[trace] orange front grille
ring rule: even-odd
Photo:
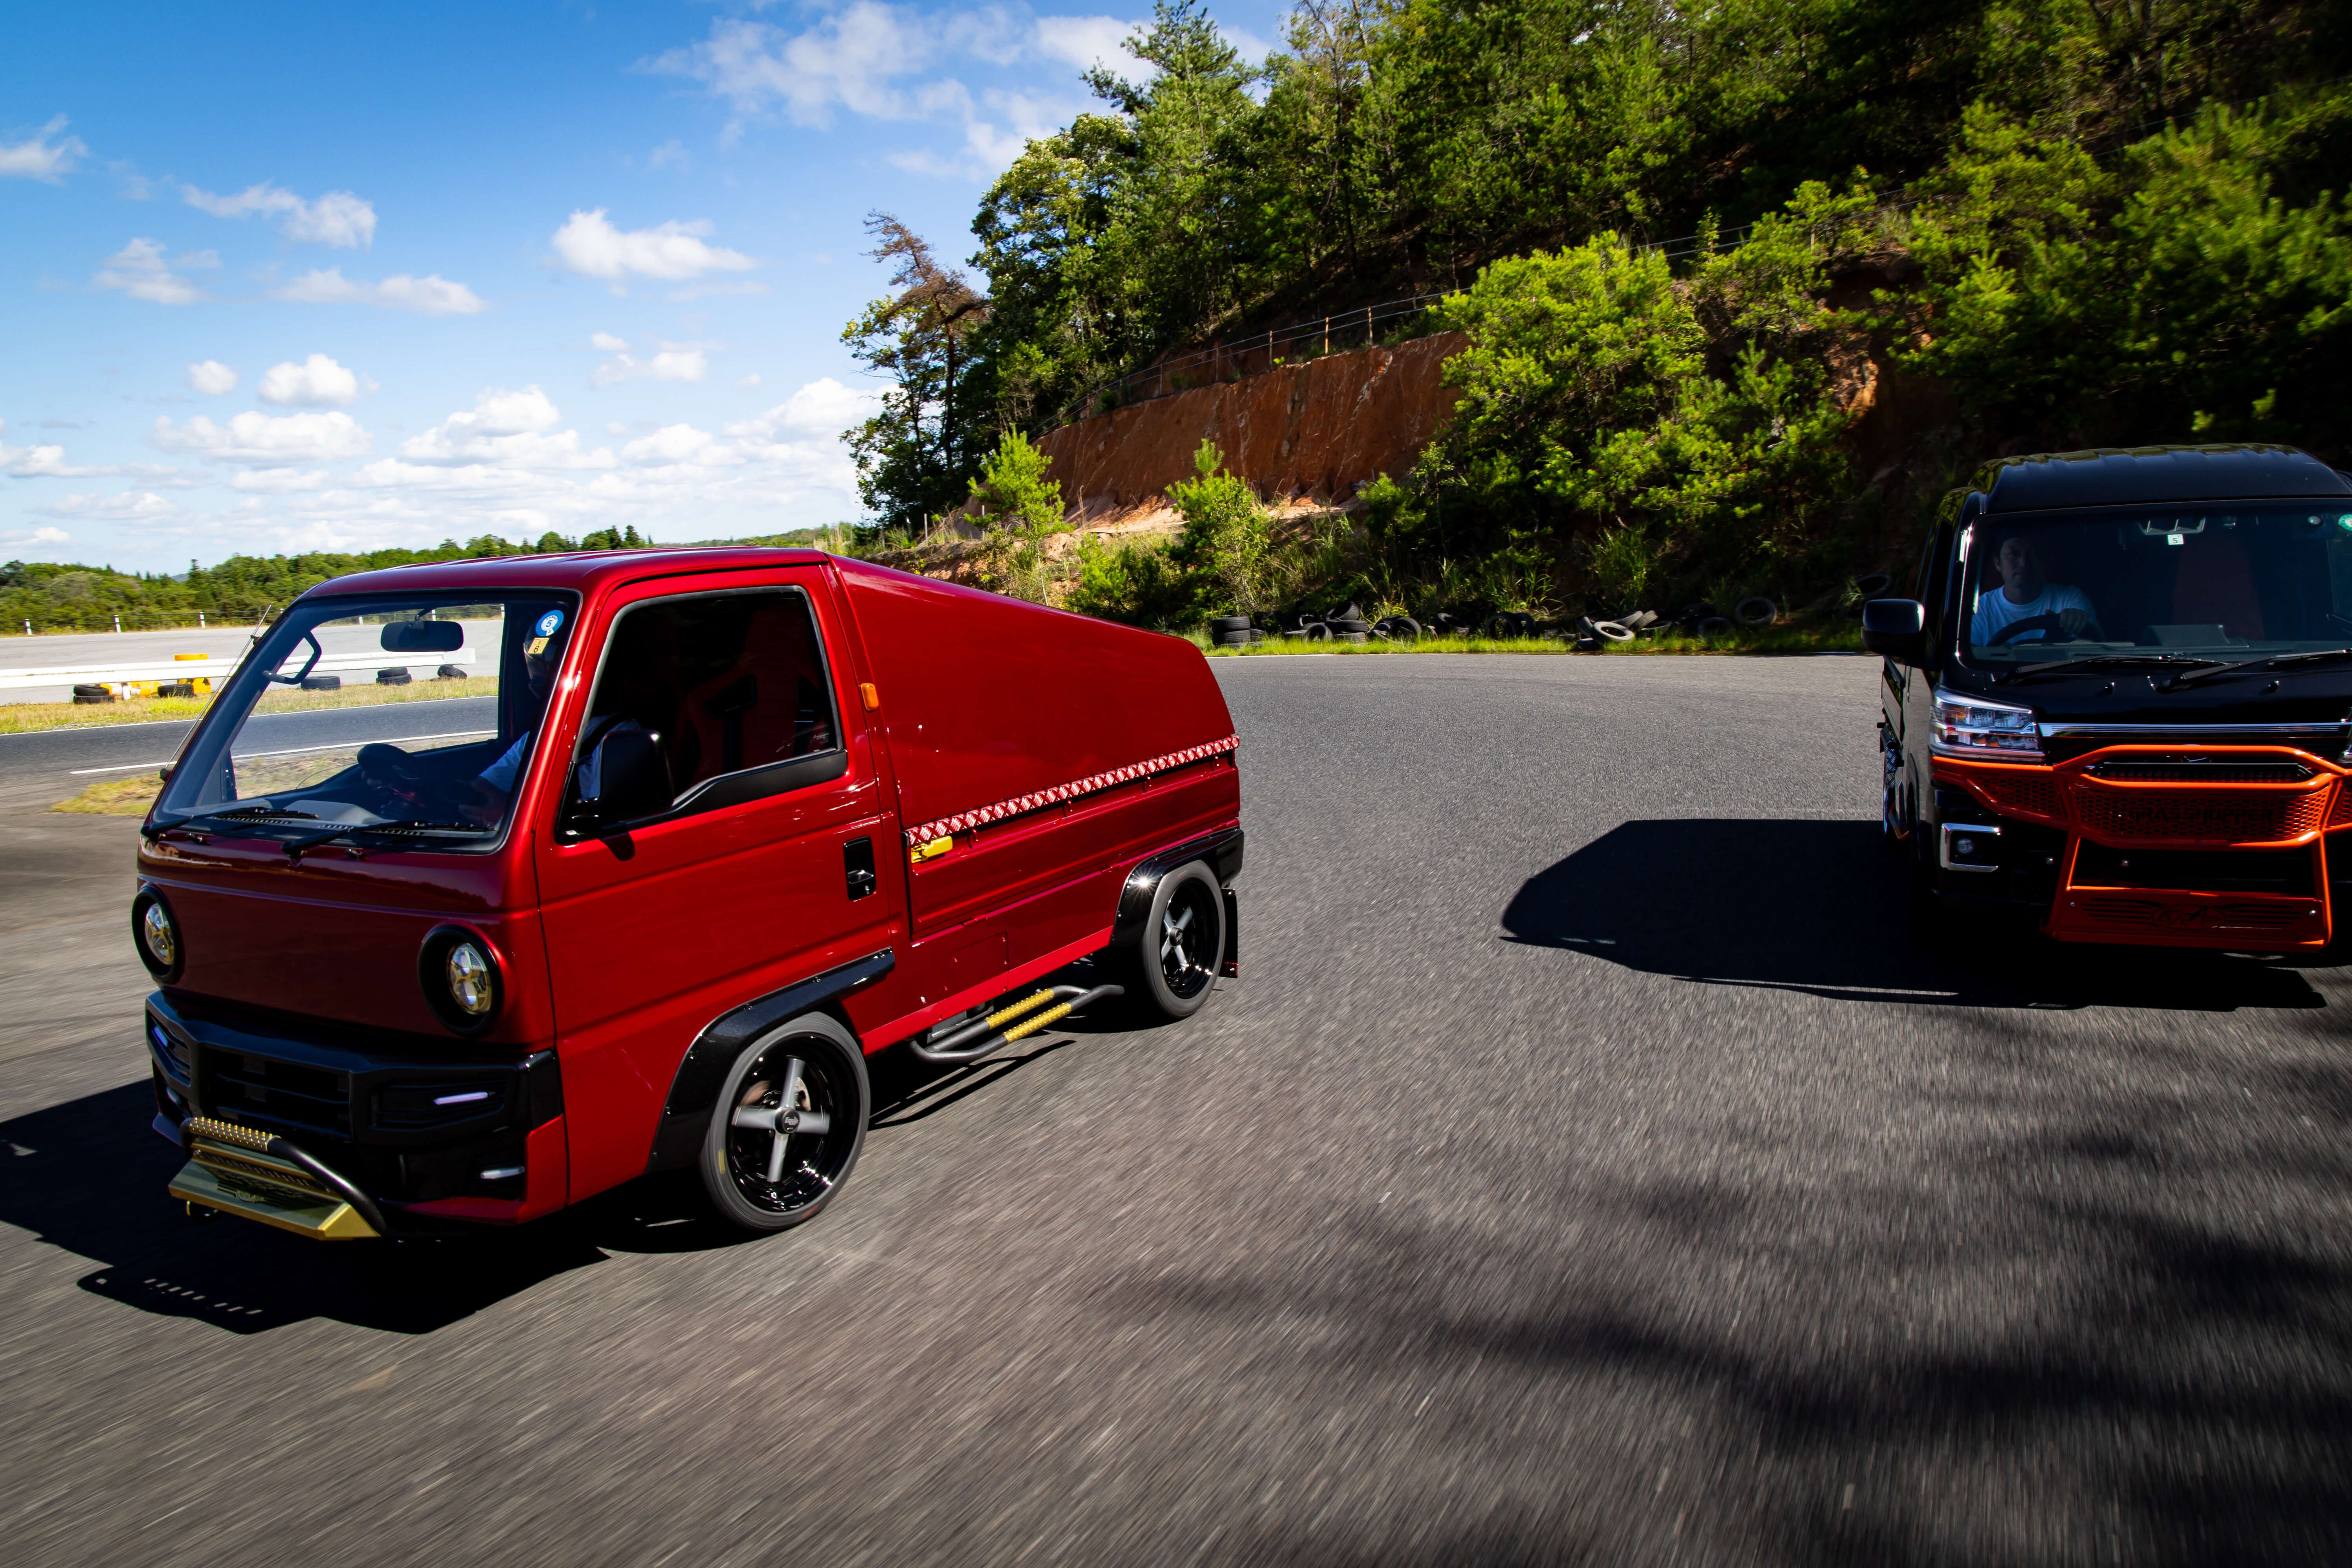
[[[2125,794],[2079,784],[2071,792],[2074,819],[2086,833],[2110,839],[2243,844],[2281,843],[2306,836],[2321,826],[2327,801],[2324,792],[2284,794],[2158,789]]]
[[[2019,774],[1993,773],[1990,770],[1975,776],[1986,795],[1990,797],[1996,810],[2063,821],[2066,814],[2055,779],[2046,773]]]
[[[2352,826],[2352,788],[2347,788],[2339,784],[2336,795],[2335,805],[2327,825],[2331,827]]]

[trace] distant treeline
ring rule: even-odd
[[[234,623],[256,621],[273,606],[282,607],[313,586],[342,574],[420,563],[644,546],[653,542],[630,528],[597,531],[575,541],[551,531],[533,542],[514,542],[488,533],[461,543],[448,540],[428,550],[386,549],[357,553],[320,552],[267,556],[232,555],[210,569],[193,562],[184,576],[117,572],[110,566],[11,561],[0,566],[0,630],[15,633],[79,630],[146,629],[196,625],[200,617]]]

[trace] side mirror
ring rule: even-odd
[[[1863,642],[1865,648],[1900,664],[1918,668],[1927,664],[1927,646],[1925,606],[1916,600],[1886,598],[1866,601],[1863,613]]]
[[[453,652],[463,647],[464,628],[459,622],[430,620],[389,621],[383,626],[380,637],[381,647],[385,651],[412,654]]]
[[[587,826],[610,825],[656,815],[669,808],[675,796],[667,759],[657,733],[626,724],[604,735],[575,767],[576,824]]]

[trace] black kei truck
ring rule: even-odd
[[[1864,605],[1864,643],[1885,658],[1882,688],[1885,830],[1905,851],[1915,894],[1925,910],[2031,910],[2056,940],[2280,952],[2325,947],[2333,936],[2334,900],[2352,892],[2352,482],[2304,452],[2269,445],[2091,451],[1999,459],[1946,499],[1916,565],[1912,596]]]

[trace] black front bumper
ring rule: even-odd
[[[190,1115],[209,1117],[280,1137],[329,1166],[369,1194],[399,1229],[403,1206],[456,1198],[520,1200],[526,1193],[527,1136],[563,1112],[560,1068],[552,1049],[522,1055],[298,1020],[256,1017],[158,993],[149,997],[144,1026],[156,1096],[158,1129],[175,1138]]]

